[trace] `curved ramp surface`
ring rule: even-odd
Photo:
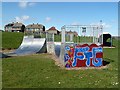
[[[62,49],[66,48],[63,46],[62,48],[61,43],[62,42],[54,42],[55,46],[55,55],[58,57],[60,57],[61,49]],[[66,45],[75,44],[72,42],[66,42]]]
[[[55,53],[58,58],[60,55],[61,46],[61,42],[54,42],[55,46]]]
[[[0,58],[6,58],[10,56],[6,56],[8,55],[2,53],[1,51],[0,54]]]
[[[46,51],[46,39],[44,38],[36,38],[24,36],[22,44],[21,43],[20,47],[14,52],[10,54],[23,55],[38,53],[45,53]]]

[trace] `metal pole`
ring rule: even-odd
[[[47,31],[46,34],[46,39],[48,43]]]
[[[80,31],[79,27],[78,25],[78,30],[79,42],[80,44],[80,35],[79,37]]]
[[[93,44],[94,42],[94,26],[93,28]]]
[[[54,41],[54,32],[53,34],[53,43]]]
[[[100,20],[100,27],[102,35],[102,45],[103,43],[103,31],[102,20]]]
[[[64,64],[64,60],[65,48],[65,26],[64,26],[61,28],[62,32],[61,30],[62,34],[61,40],[62,38],[61,47],[60,58],[60,62],[64,65],[62,66],[66,65]]]
[[[103,43],[103,32],[101,27],[102,39],[102,45]]]
[[[112,35],[111,37],[111,48],[112,46]]]

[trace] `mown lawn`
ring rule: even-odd
[[[107,67],[108,68],[100,69],[95,69],[77,70],[68,70],[62,69],[56,65],[55,66],[55,61],[51,59],[51,55],[45,54],[39,54],[24,56],[13,57],[7,58],[2,59],[2,84],[3,88],[117,88],[118,86],[118,41],[114,40],[113,41],[113,45],[117,47],[112,49],[104,48],[104,60],[110,62]],[[2,34],[3,38],[1,39],[6,40],[3,45],[5,49],[7,47],[15,47],[17,48],[21,42],[22,41],[23,34],[19,37],[20,40],[21,38],[21,41],[17,42],[18,38],[18,34],[17,36],[16,34],[16,40],[13,41],[17,43],[14,43],[8,39],[7,41],[8,38],[15,39],[12,37],[8,36],[13,34],[13,33],[6,36],[8,34],[4,33]],[[8,46],[6,46],[7,44],[8,42]]]
[[[2,32],[0,32],[0,50],[2,46]]]
[[[73,38],[73,42],[78,43],[83,42],[81,43],[86,42],[87,42],[91,43],[93,40],[93,38],[91,37],[78,36],[74,36]],[[54,41],[57,42],[61,42],[61,35],[54,35]],[[66,40],[65,38],[66,42],[70,42],[70,37],[68,36],[66,36]]]
[[[2,32],[2,48],[5,49],[11,49],[18,48],[22,41],[24,33],[23,35],[23,33],[13,32]]]
[[[114,40],[114,44],[116,45],[116,48],[112,49],[104,49],[104,60],[105,60],[111,63],[106,67],[108,68],[100,69],[95,69],[77,70],[68,70],[62,69],[56,65],[55,64],[54,60],[51,59],[51,55],[45,54],[40,54],[25,56],[20,56],[16,57],[6,58],[2,60],[3,65],[2,66],[3,71],[2,75],[3,83],[3,88],[117,88],[118,86],[118,45],[117,41]]]

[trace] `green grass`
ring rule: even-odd
[[[74,37],[73,40],[75,43],[82,43],[80,42],[84,43],[84,42],[88,43],[92,43],[93,42],[93,38],[92,37],[84,36],[77,36],[79,37]]]
[[[13,48],[18,48],[22,41],[24,33],[23,35],[23,33],[13,32],[2,32],[2,48],[6,49],[10,48],[15,49]]]
[[[61,42],[61,34],[59,35],[54,35],[54,41],[57,42]]]
[[[96,69],[78,70],[73,70],[67,71],[69,70],[62,69],[56,65],[55,64],[54,60],[51,59],[51,55],[45,54],[39,54],[27,56],[22,56],[7,58],[3,59],[3,67],[2,65],[3,71],[3,78],[2,76],[3,82],[3,88],[117,88],[118,86],[118,46],[118,42],[115,40],[113,41],[116,46],[116,48],[112,49],[104,49],[104,59],[105,61],[109,61],[110,63],[108,66],[108,68],[100,69]],[[60,85],[59,83],[60,81]]]
[[[92,37],[88,37],[80,36],[82,37],[78,36],[79,37],[75,36],[73,38],[73,42],[77,43],[84,42],[92,42],[93,38]],[[61,42],[61,35],[54,35],[54,41],[57,42]],[[68,42],[70,41],[70,37],[68,36],[67,35],[65,41]]]
[[[67,71],[69,70],[62,69],[56,65],[55,64],[54,60],[51,59],[51,55],[45,54],[40,54],[24,56],[12,57],[8,58],[4,58],[2,61],[2,84],[3,88],[117,88],[118,86],[118,47],[118,42],[117,40],[113,40],[113,45],[117,47],[112,49],[108,48],[104,48],[104,60],[110,62],[110,63],[108,66],[108,68],[102,69],[96,69],[78,70],[73,70]],[[15,33],[3,33],[3,40],[7,40],[2,42],[10,43],[11,45],[10,38],[15,39],[11,36]],[[16,45],[17,42],[17,39],[12,41],[16,42],[16,43],[13,43],[12,43],[11,47],[14,47],[14,44],[17,46],[19,46],[18,44]],[[21,35],[19,38],[23,36],[20,32],[19,34]],[[59,40],[59,36],[56,40],[57,41]],[[4,36],[4,35],[8,35],[9,36]],[[18,35],[15,36],[18,38]]]
[[[0,32],[0,50],[2,46],[2,32]]]

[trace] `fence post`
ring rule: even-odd
[[[64,67],[65,63],[64,65],[64,60],[65,48],[65,27],[64,25],[61,29],[61,38],[62,42],[61,40],[61,46],[60,57],[60,61]]]

